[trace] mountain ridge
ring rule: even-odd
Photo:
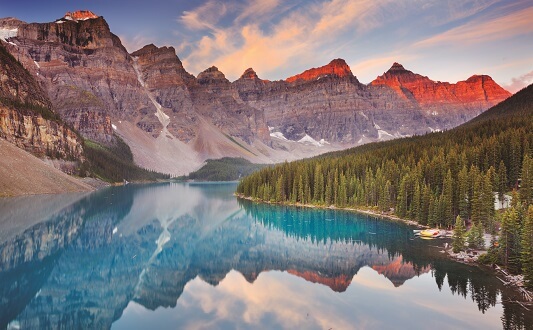
[[[0,20],[0,26],[7,30],[17,24],[17,33],[8,37],[8,48],[43,86],[61,117],[83,135],[105,145],[114,144],[114,134],[119,134],[131,148],[136,163],[153,170],[180,175],[199,168],[206,159],[226,156],[243,157],[255,163],[271,163],[297,159],[361,144],[451,128],[463,123],[508,95],[492,85],[492,79],[475,77],[461,85],[462,90],[469,92],[472,98],[443,104],[443,99],[431,94],[431,82],[418,83],[419,89],[410,90],[399,83],[392,84],[385,80],[366,85],[361,84],[343,59],[335,59],[322,67],[314,68],[280,81],[262,80],[253,69],[247,69],[239,79],[231,82],[214,65],[195,77],[187,72],[173,47],[159,47],[149,44],[129,54],[103,18],[91,12],[78,15],[80,19],[27,24],[11,19]],[[406,70],[399,64],[394,69]],[[442,85],[437,85],[440,90],[448,90]],[[494,98],[484,96],[495,92]],[[494,87],[485,91],[484,85]]]

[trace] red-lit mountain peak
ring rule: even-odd
[[[290,77],[285,80],[288,82],[294,82],[299,80],[304,81],[311,81],[320,79],[322,77],[332,75],[339,77],[348,77],[353,76],[349,66],[347,64],[344,59],[334,59],[328,64],[322,67],[309,69],[300,74]]]

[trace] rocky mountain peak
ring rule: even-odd
[[[24,24],[18,27],[17,37],[21,39],[58,44],[63,44],[89,49],[105,48],[116,47],[120,48],[120,52],[127,53],[119,38],[111,32],[109,26],[103,17],[96,16],[93,18],[92,14],[83,14],[86,16],[81,15],[73,15],[76,17],[83,17],[79,20],[73,19],[60,19],[50,23],[38,23]],[[86,19],[85,20],[84,16],[91,17]]]
[[[153,44],[150,44],[146,45],[142,48],[130,54],[133,56],[141,56],[143,55],[152,53],[158,50],[158,47]]]
[[[487,75],[479,75],[475,74],[477,75],[473,75],[466,80],[466,82],[470,82],[471,83],[476,82],[480,82],[484,83],[486,82],[490,83],[495,81],[489,76]]]
[[[388,71],[370,83],[374,86],[386,86],[395,91],[398,95],[404,99],[413,101],[424,107],[431,107],[435,109],[434,113],[439,113],[443,108],[438,105],[447,103],[454,104],[457,109],[467,104],[469,109],[475,114],[509,97],[511,94],[500,86],[490,77],[486,75],[473,75],[465,81],[460,81],[454,84],[446,82],[434,81],[427,77],[417,74],[405,69],[400,63],[394,63]]]
[[[307,70],[300,74],[288,78],[285,80],[289,83],[299,81],[310,81],[317,80],[323,77],[327,76],[332,75],[336,76],[340,78],[345,77],[354,77],[350,69],[345,60],[341,59],[334,59],[328,64],[324,66],[318,68],[314,68]]]
[[[486,75],[473,75],[463,82],[459,82],[455,85],[462,87],[461,88],[470,90],[473,95],[477,94],[477,99],[483,99],[486,101],[495,101],[496,103],[503,100],[512,95],[512,94],[503,88],[494,81],[490,76]]]
[[[22,25],[27,24],[27,23],[18,19],[14,17],[6,17],[0,19],[0,29],[10,29],[17,28]]]
[[[395,62],[394,62],[390,69],[386,72],[391,73],[399,73],[409,71],[407,70],[406,70],[402,64]]]
[[[131,52],[131,56],[143,58],[141,59],[146,60],[153,62],[164,60],[168,60],[172,62],[176,62],[179,63],[179,67],[183,65],[177,56],[174,48],[165,46],[161,47],[158,47],[153,44],[148,44],[142,48],[132,53]]]
[[[390,68],[380,76],[378,76],[375,80],[370,83],[373,85],[386,85],[390,87],[394,86],[398,87],[406,83],[430,83],[432,82],[429,78],[412,72],[413,71],[407,70],[401,63],[394,62]]]
[[[76,21],[99,18],[97,17],[100,17],[92,12],[93,11],[87,10],[76,10],[78,11],[71,12],[67,12],[64,16],[63,18],[67,20],[72,20]]]
[[[223,82],[224,83],[229,83],[229,80],[227,80],[224,74],[215,66],[212,66],[200,73],[197,78],[199,83],[202,84],[219,83]]]
[[[257,74],[252,68],[249,68],[244,71],[245,72],[241,75],[240,79],[259,79],[258,75]]]

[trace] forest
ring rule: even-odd
[[[199,170],[192,172],[187,176],[177,178],[180,180],[215,181],[232,181],[237,180],[267,166],[266,164],[255,164],[243,158],[224,157],[219,159],[208,159],[205,164]]]
[[[115,136],[116,140],[113,146],[107,147],[90,140],[84,140],[84,155],[86,159],[81,164],[79,172],[81,176],[90,176],[98,178],[104,181],[113,182],[122,182],[123,180],[132,181],[147,181],[166,180],[170,179],[170,175],[164,174],[141,168],[134,163],[133,156],[129,147],[120,137]]]
[[[257,201],[286,204],[304,204],[327,207],[367,209],[414,220],[423,225],[452,229],[457,222],[470,228],[469,236],[474,237],[486,232],[500,235],[498,247],[492,247],[490,253],[494,262],[501,264],[516,273],[523,271],[529,287],[533,289],[533,207],[533,84],[467,123],[452,130],[390,141],[370,144],[309,159],[282,164],[260,170],[243,179],[237,187],[237,194]],[[495,198],[501,201],[511,193],[513,198],[511,207],[502,212],[495,212]]]

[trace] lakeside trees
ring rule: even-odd
[[[367,208],[391,213],[432,226],[451,228],[458,215],[474,224],[479,231],[487,230],[493,232],[495,228],[496,214],[494,209],[495,193],[503,199],[505,191],[521,188],[515,202],[517,214],[507,213],[502,216],[502,236],[509,240],[500,247],[504,253],[500,261],[515,272],[520,270],[521,233],[523,225],[521,211],[533,202],[533,156],[532,152],[533,138],[533,85],[483,114],[473,121],[450,131],[366,145],[309,159],[283,164],[256,172],[242,180],[237,189],[237,193],[267,202],[295,203],[342,207]],[[479,242],[479,234],[471,238],[474,245]]]

